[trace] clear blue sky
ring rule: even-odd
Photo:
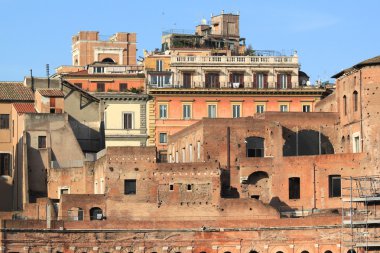
[[[152,50],[160,47],[161,31],[168,29],[192,29],[204,18],[209,19],[211,13],[218,14],[223,10],[227,13],[240,11],[240,24],[241,36],[246,38],[247,44],[251,44],[254,49],[268,49],[288,52],[293,49],[298,51],[302,70],[309,74],[313,82],[317,79],[328,80],[330,76],[365,59],[380,55],[380,44],[379,19],[380,1],[376,0],[266,0],[192,0],[180,1],[158,0],[145,1],[115,0],[102,1],[98,0],[87,1],[71,0],[58,1],[52,0],[0,0],[1,59],[0,64],[0,81],[21,81],[25,75],[29,75],[29,69],[33,69],[34,76],[45,76],[45,64],[50,64],[52,74],[57,66],[71,64],[71,36],[82,30],[97,30],[102,35],[111,35],[117,32],[136,32],[138,41],[138,54],[142,55],[143,49]]]

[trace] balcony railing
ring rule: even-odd
[[[146,135],[147,131],[147,129],[105,129],[105,136],[108,137],[122,137],[137,136]]]
[[[144,68],[142,67],[144,66],[123,66],[113,65],[109,66],[105,65],[95,65],[89,67],[89,73],[92,74],[136,74],[143,73]]]
[[[181,83],[177,82],[179,83],[173,84],[167,84],[160,86],[154,84],[148,83],[149,88],[154,89],[170,89],[174,88],[175,89],[239,89],[262,90],[278,90],[301,89],[318,89],[321,87],[315,86],[299,86],[298,82],[294,82],[291,84],[291,88],[281,88],[277,87],[277,83],[267,83],[261,88],[257,86],[257,84],[250,82],[243,82],[239,83],[231,82],[221,82],[212,84],[207,84],[204,82],[191,82],[190,86],[185,86]]]
[[[269,64],[290,64],[288,63],[298,64],[298,57],[294,56],[171,56],[171,64],[194,63],[202,64],[206,63],[219,64],[264,64],[262,63]]]

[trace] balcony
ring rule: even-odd
[[[278,88],[276,83],[265,83],[264,87],[260,88],[252,82],[219,82],[211,84],[204,82],[192,82],[186,86],[181,83],[177,82],[176,84],[163,84],[159,85],[148,82],[149,88],[154,89],[211,89],[239,89],[262,90],[280,90],[303,89],[315,89],[320,87],[312,86],[299,86],[298,81],[291,84],[292,88]]]
[[[142,74],[144,69],[144,67],[139,65],[133,66],[112,65],[109,64],[96,64],[98,65],[93,65],[89,67],[88,72],[90,74]]]
[[[171,64],[175,66],[176,65],[189,64],[197,64],[230,65],[247,65],[268,64],[284,64],[282,65],[291,64],[298,64],[298,56],[171,56]]]
[[[105,134],[106,138],[110,138],[115,137],[113,138],[134,137],[145,137],[147,134],[147,129],[143,128],[145,129],[105,129]]]

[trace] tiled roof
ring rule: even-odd
[[[47,97],[64,97],[64,94],[62,90],[58,89],[37,89],[37,90],[42,96]]]
[[[13,105],[15,109],[18,113],[36,113],[36,111],[34,107],[34,103],[14,103]]]
[[[4,102],[5,101],[13,102],[14,101],[34,101],[34,98],[33,93],[31,89],[23,85],[23,83],[19,82],[0,82],[0,101]]]

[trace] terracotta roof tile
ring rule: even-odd
[[[28,87],[24,86],[21,82],[0,82],[0,101],[4,102],[5,101],[13,102],[14,101],[34,101],[34,98],[32,90]]]
[[[42,96],[47,97],[64,97],[64,94],[62,90],[58,89],[37,89],[37,90]]]
[[[34,103],[14,103],[13,105],[15,109],[18,113],[36,113],[36,111],[34,107]]]

